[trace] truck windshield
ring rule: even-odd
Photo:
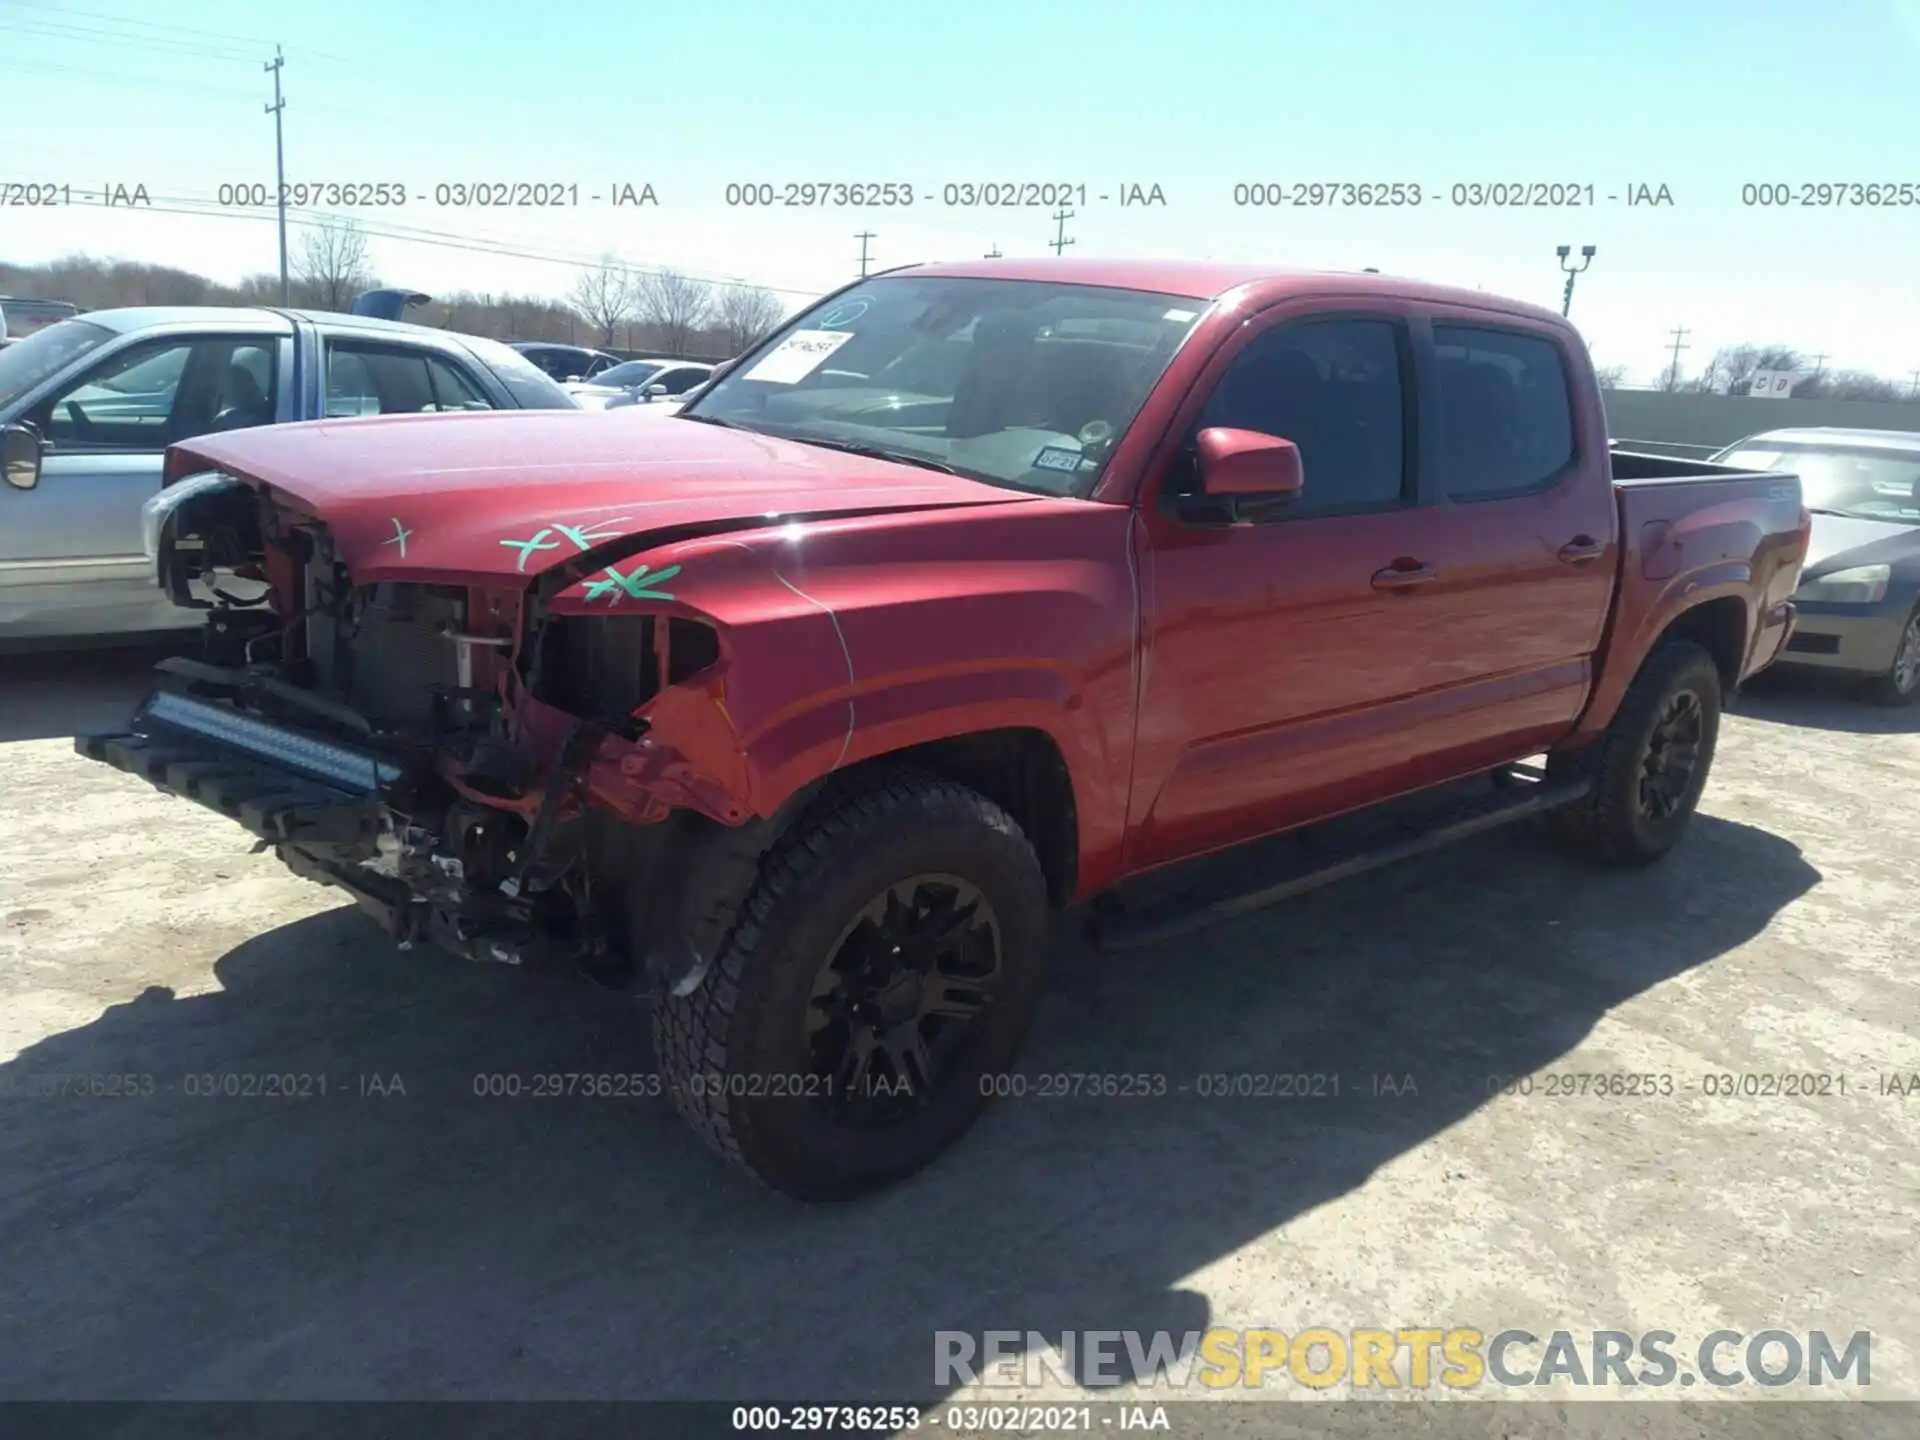
[[[1080,285],[973,278],[882,277],[813,307],[770,338],[688,406],[681,416],[840,449],[869,448],[1006,487],[1059,495],[1088,495],[1119,440],[1209,303],[1186,297]]]
[[[67,320],[47,327],[0,350],[0,414],[4,414],[42,381],[81,356],[114,338],[114,331],[81,320]]]
[[[1920,526],[1920,449],[1912,451],[1770,448],[1744,448],[1729,453],[1718,462],[1747,470],[1788,470],[1800,476],[1804,505],[1815,511]]]

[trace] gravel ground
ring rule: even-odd
[[[1651,872],[1599,874],[1559,858],[1521,826],[1313,895],[1190,941],[1099,958],[1064,931],[1025,1063],[1029,1074],[1164,1075],[1163,1098],[1010,1098],[935,1168],[881,1198],[812,1209],[758,1191],[706,1155],[661,1099],[480,1098],[475,1076],[654,1071],[639,1012],[598,992],[392,946],[334,894],[294,879],[229,823],[73,754],[70,735],[122,719],[151,657],[111,654],[0,663],[0,1152],[0,1396],[12,1398],[937,1398],[933,1332],[1399,1327],[1672,1330],[1685,1347],[1714,1329],[1873,1332],[1871,1386],[1768,1390],[1763,1397],[1920,1399],[1919,1099],[1884,1093],[1885,1076],[1920,1072],[1914,855],[1920,854],[1920,716],[1772,683],[1729,718],[1703,814],[1681,850]],[[1201,1076],[1338,1074],[1337,1098],[1203,1098]],[[1845,1094],[1710,1097],[1706,1076],[1808,1072],[1844,1078]],[[1548,1096],[1549,1074],[1650,1073],[1672,1094]],[[194,1076],[307,1076],[305,1098],[207,1097]],[[150,1096],[35,1096],[50,1076],[152,1076]],[[1052,1378],[1030,1392],[962,1388],[960,1396],[1087,1395]],[[1533,1094],[1499,1093],[1506,1076],[1534,1076]],[[1282,1379],[1259,1398],[1305,1394]]]

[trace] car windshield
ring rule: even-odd
[[[1719,462],[1744,469],[1790,471],[1800,476],[1804,504],[1811,510],[1920,526],[1920,448],[1910,452],[1824,448],[1754,447],[1731,451]]]
[[[1081,285],[971,278],[897,276],[876,279],[813,307],[765,342],[682,411],[680,415],[840,449],[874,450],[1007,487],[1060,495],[1087,495],[1153,386],[1208,305],[1187,297]]]
[[[592,377],[590,384],[622,388],[641,386],[665,367],[661,364],[647,361],[629,361],[609,368]]]
[[[481,362],[487,364],[522,409],[579,409],[578,403],[524,353],[508,345],[481,337],[461,336],[461,340]]]
[[[67,320],[47,327],[0,350],[0,412],[5,410],[44,380],[81,356],[114,338],[114,331],[81,320]]]

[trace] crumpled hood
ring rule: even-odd
[[[591,549],[668,531],[685,534],[755,519],[776,523],[813,516],[1014,503],[1033,498],[1019,492],[917,468],[690,421],[637,426],[619,412],[507,411],[316,421],[198,437],[175,448],[202,463],[269,489],[296,508],[323,521],[358,584],[394,579],[486,582],[505,575],[532,577]]]

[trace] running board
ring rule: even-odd
[[[1531,778],[1537,773],[1513,766],[1489,796],[1469,803],[1438,822],[1384,843],[1330,850],[1297,867],[1266,878],[1252,888],[1210,892],[1202,890],[1157,901],[1135,910],[1118,909],[1094,915],[1089,935],[1096,948],[1112,951],[1137,948],[1191,933],[1251,913],[1307,892],[1557,807],[1584,797],[1592,785],[1585,779],[1552,782]]]

